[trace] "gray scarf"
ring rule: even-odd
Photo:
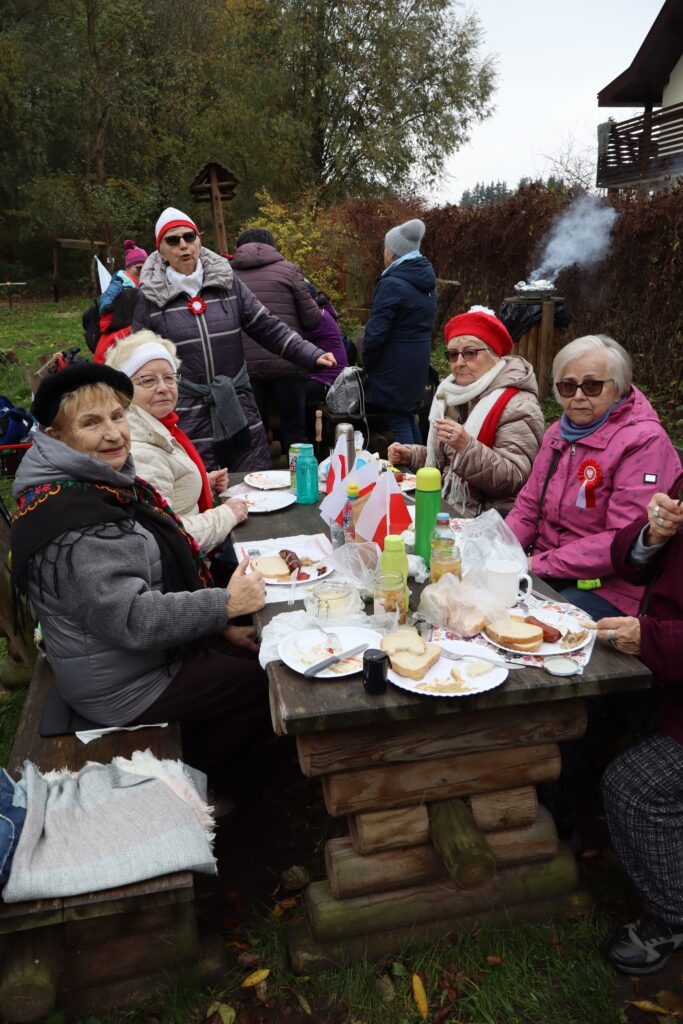
[[[245,362],[233,378],[223,375],[218,375],[208,384],[199,384],[182,377],[179,386],[179,393],[187,397],[200,398],[203,403],[209,407],[213,438],[214,442],[229,440],[247,426],[248,422],[239,400],[239,394],[253,393]]]

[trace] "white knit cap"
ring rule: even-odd
[[[163,359],[168,362],[174,373],[178,371],[172,355],[168,350],[158,343],[146,343],[137,348],[118,368],[119,372],[126,374],[130,378],[143,366],[150,361],[158,359]]]
[[[406,255],[410,252],[420,249],[420,245],[426,229],[424,222],[419,219],[413,219],[389,230],[385,236],[385,246],[394,256],[399,257]]]
[[[161,214],[156,222],[155,229],[156,246],[158,247],[163,236],[170,228],[177,227],[187,227],[199,233],[198,228],[191,218],[176,208],[168,207]]]

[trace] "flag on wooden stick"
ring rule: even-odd
[[[366,497],[376,484],[379,476],[379,470],[378,463],[373,460],[360,467],[356,466],[334,486],[331,492],[327,494],[320,507],[321,516],[328,522],[336,521],[341,525],[343,508],[347,498],[347,487],[349,483],[354,482],[358,484],[359,490],[359,498]]]
[[[413,524],[404,498],[396,482],[394,472],[388,471],[381,475],[359,516],[356,526],[356,534],[367,541],[374,541],[383,549],[385,537],[389,534],[400,534]]]

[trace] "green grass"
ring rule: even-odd
[[[74,345],[80,346],[83,353],[87,353],[81,325],[81,314],[88,304],[88,297],[82,299],[59,302],[20,302],[12,312],[5,306],[0,306],[0,393],[8,395],[16,405],[26,405],[30,400],[30,390],[23,374],[23,368],[34,364],[42,353],[53,353]]]

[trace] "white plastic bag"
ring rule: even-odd
[[[372,595],[374,591],[375,580],[381,552],[376,544],[368,542],[355,543],[349,542],[334,550],[328,560],[344,579],[360,590],[361,594]]]
[[[459,541],[463,570],[463,578],[473,585],[486,589],[487,585],[485,566],[487,562],[494,560],[503,560],[512,561],[518,565],[520,573],[527,573],[527,558],[521,545],[513,533],[495,509],[489,509],[481,515],[467,522]]]
[[[422,593],[417,614],[436,627],[451,630],[464,637],[472,636],[479,632],[488,624],[502,623],[507,617],[505,605],[497,594],[489,591],[468,580],[460,580],[452,574],[446,574],[435,583],[428,585]]]

